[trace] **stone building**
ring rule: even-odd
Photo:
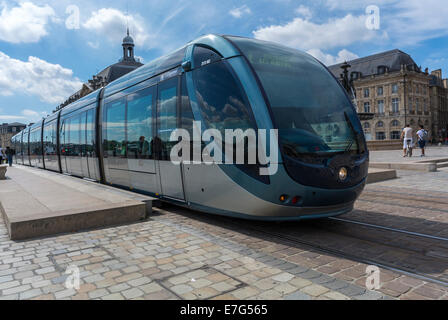
[[[105,86],[111,82],[136,69],[143,65],[134,57],[134,48],[135,46],[133,38],[129,34],[129,28],[127,31],[127,36],[123,40],[122,44],[123,52],[123,57],[119,61],[119,62],[109,66],[94,76],[88,82],[83,84],[82,88],[77,92],[68,98],[65,102],[58,106],[56,110],[58,110],[91,93],[92,92]]]
[[[423,71],[408,54],[396,49],[347,62],[351,65],[349,72],[354,92],[356,105],[359,113],[374,113],[373,119],[362,121],[367,140],[399,140],[402,129],[409,123],[416,130],[421,123],[429,132],[429,138],[436,140],[446,134],[447,125],[446,118],[448,114],[446,104],[448,91],[446,85],[448,81],[442,79],[441,70],[429,74],[427,70]],[[342,64],[338,64],[329,67],[330,71],[339,79],[342,71]]]
[[[5,148],[8,146],[11,146],[11,141],[10,141],[12,137],[24,129],[25,129],[26,125],[21,123],[14,122],[14,123],[7,124],[9,123],[3,123],[0,127],[0,147]]]

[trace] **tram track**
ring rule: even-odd
[[[413,277],[418,279],[448,287],[448,280],[444,280],[424,273],[418,272],[410,268],[397,266],[364,257],[358,255],[345,252],[341,250],[331,248],[319,245],[310,241],[308,241],[276,232],[268,232],[259,228],[248,227],[252,230],[263,235],[276,238],[294,245],[298,244],[303,245],[320,252],[341,258],[350,260],[367,265],[374,265],[384,269]]]
[[[265,240],[270,239],[295,247],[304,247],[316,252],[368,265],[374,265],[390,271],[406,275],[428,282],[448,287],[448,276],[447,272],[448,260],[448,247],[446,246],[447,238],[438,237],[427,234],[416,233],[404,230],[385,227],[347,219],[333,218],[329,219],[303,222],[287,225],[280,223],[276,224],[250,221],[235,221],[225,217],[205,215],[198,215],[191,211],[183,209],[175,212],[206,223],[224,228],[253,237],[259,237]],[[383,232],[403,235],[407,239],[398,239],[394,237],[390,240],[383,240],[377,235],[347,228],[347,226],[357,226],[370,229],[376,232]],[[428,254],[428,248],[438,248],[442,248],[447,255],[436,256]],[[327,224],[329,222],[339,224],[335,230]],[[407,246],[399,242],[403,241],[412,244]],[[421,239],[425,241],[426,249],[422,244]]]
[[[414,232],[410,231],[393,228],[389,227],[372,224],[359,221],[352,220],[340,218],[331,217],[326,219],[328,219],[328,220],[341,222],[359,225],[366,227],[382,230],[409,235],[418,237],[423,238],[448,242],[448,238],[435,236],[431,235]]]

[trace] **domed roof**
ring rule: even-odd
[[[134,40],[133,39],[129,34],[129,28],[127,31],[127,35],[124,39],[123,37],[123,45],[129,44],[133,45],[134,44]]]

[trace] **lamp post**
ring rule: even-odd
[[[354,87],[354,80],[348,77],[349,72],[348,69],[352,66],[346,62],[348,61],[345,61],[341,66],[343,73],[340,75],[341,77],[342,86],[344,87],[348,94],[352,99],[352,101],[356,101],[356,91]],[[367,113],[357,112],[360,120],[363,121],[368,120],[372,120],[374,117],[374,113]]]

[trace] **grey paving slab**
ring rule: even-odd
[[[100,227],[138,221],[144,218],[147,212],[147,204],[143,202],[143,197],[138,198],[133,194],[115,190],[111,191],[109,187],[104,186],[83,180],[38,169],[16,166],[8,169],[8,180],[2,182],[3,186],[0,195],[0,201],[3,208],[2,212],[11,238],[16,240]],[[149,196],[145,201],[150,201]]]

